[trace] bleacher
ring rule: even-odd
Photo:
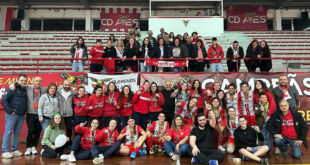
[[[125,32],[113,32],[90,31],[18,31],[2,31],[0,34],[0,58],[18,58],[15,60],[0,60],[0,71],[3,72],[10,73],[22,71],[31,73],[32,71],[34,74],[39,63],[39,72],[56,72],[71,71],[71,64],[69,60],[53,60],[53,58],[71,58],[70,49],[78,37],[82,35],[89,50],[95,43],[96,39],[102,39],[105,46],[105,43],[112,32],[118,40],[118,38],[124,38]],[[296,31],[259,31],[257,32],[225,32],[222,37],[218,37],[218,42],[223,48],[225,53],[228,48],[234,40],[238,40],[245,51],[252,39],[265,40],[269,43],[273,57],[288,57],[292,58],[299,57],[310,57],[310,32]],[[288,60],[289,71],[310,71],[310,60]],[[273,60],[273,72],[286,71],[286,60]],[[202,37],[206,45],[211,45],[211,36]],[[27,60],[27,58],[43,58],[47,60],[37,62],[36,60]],[[242,60],[241,72],[247,70]],[[222,60],[224,70],[227,71],[226,61]],[[142,36],[146,36],[146,32],[144,32]]]

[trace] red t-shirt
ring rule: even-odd
[[[117,143],[117,138],[119,134],[119,133],[115,128],[113,132],[111,131],[110,131],[109,127],[106,127],[99,131],[98,135],[96,135],[95,140],[97,142],[99,142],[99,146],[108,146],[113,145],[116,141]]]
[[[291,110],[289,110],[287,115],[284,115],[283,118],[282,127],[281,131],[282,135],[286,136],[287,138],[294,139],[298,137],[294,126],[294,122],[293,117],[290,111]]]
[[[191,131],[189,127],[190,126],[184,125],[184,127],[180,130],[176,131],[175,129],[171,128],[170,129],[167,135],[171,137],[174,142],[177,143],[182,140],[187,136],[190,136],[190,131]]]

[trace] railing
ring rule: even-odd
[[[18,65],[18,67],[12,68],[11,69],[7,68],[5,70],[12,73],[13,74],[15,74],[23,72],[23,71],[17,71],[13,69],[19,68],[22,70],[24,69],[20,67],[30,66],[29,65],[33,66],[33,68],[25,68],[25,70],[32,71],[38,74],[42,72],[46,73],[47,72],[52,72],[52,71],[48,71],[49,69],[49,68],[43,68],[43,66],[50,66],[52,65],[57,66],[61,64],[57,63],[50,63],[48,64],[43,62],[50,61],[55,61],[64,60],[69,62],[64,65],[68,66],[72,63],[68,63],[72,60],[76,60],[78,59],[66,58],[13,58],[0,58],[0,61],[27,61],[27,62],[31,61],[34,63],[29,64],[21,63],[20,65],[18,64],[13,64],[15,63],[10,64],[6,63],[6,64],[0,62],[0,66],[3,65],[15,66]],[[305,60],[309,60],[308,62],[305,62],[309,67],[307,72],[310,72],[310,56],[309,58],[264,58],[256,59],[261,61],[265,60],[269,60],[271,59],[273,62],[277,60],[284,60],[285,62],[281,64],[284,65],[285,63],[285,70],[281,71],[282,72],[289,72],[289,64],[294,62],[288,62],[290,61]],[[199,59],[195,58],[162,58],[156,60],[163,61],[190,61],[205,60],[203,61],[210,60],[234,60],[236,59],[226,58],[203,58]],[[120,58],[114,58],[115,61],[137,61],[137,72],[141,73],[140,72],[140,61],[143,60],[148,60],[144,58],[128,58],[124,59]],[[85,60],[84,69],[84,70],[89,71],[91,62],[92,59],[79,59],[81,60]],[[252,60],[254,59],[247,58],[243,58],[239,60]],[[187,66],[185,72],[190,72],[188,67]],[[50,69],[51,70],[55,70],[58,68],[51,68]],[[98,60],[106,60],[103,58],[101,59],[95,59]],[[114,72],[117,73],[124,73],[122,72]],[[237,66],[239,65],[237,59]],[[65,69],[69,70],[69,67]],[[43,71],[41,70],[47,70],[47,71]],[[221,63],[224,65],[227,65],[225,64]],[[86,69],[85,67],[86,64]],[[274,69],[274,64],[273,67]]]

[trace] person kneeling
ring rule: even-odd
[[[75,162],[77,158],[79,160],[83,160],[90,159],[91,157],[91,147],[95,142],[96,133],[99,133],[98,125],[99,123],[98,119],[93,119],[91,122],[91,127],[84,127],[86,123],[86,122],[76,126],[75,129],[76,133],[77,133],[75,137],[71,147],[71,151],[69,155],[61,155],[60,159],[63,160],[67,160],[70,162]]]
[[[251,127],[247,125],[247,121],[245,117],[241,116],[239,118],[239,124],[240,126],[235,130],[234,135],[235,139],[236,147],[239,151],[239,152],[242,156],[242,160],[244,160],[248,158],[259,162],[262,164],[268,164],[268,159],[266,158],[264,159],[259,157],[264,155],[268,152],[269,148],[267,145],[260,146],[256,146],[257,136],[260,141],[264,141],[264,137],[257,126],[256,125],[255,130]]]
[[[99,164],[103,162],[104,157],[108,157],[115,153],[119,148],[120,146],[120,141],[117,141],[117,137],[119,136],[119,132],[115,129],[117,125],[117,121],[116,120],[112,118],[109,123],[109,126],[101,130],[95,138],[95,141],[100,143],[98,144],[100,145],[92,145],[91,149],[92,157],[94,158],[93,161],[94,164]]]
[[[137,154],[144,155],[147,153],[145,150],[141,150],[141,148],[143,144],[146,139],[147,135],[145,131],[138,125],[135,125],[135,120],[131,117],[130,116],[127,123],[129,124],[125,127],[124,127],[117,139],[118,140],[122,140],[125,136],[125,140],[124,144],[121,145],[119,152],[123,155],[131,155],[129,156],[133,159],[135,159]],[[140,138],[139,136],[140,133]]]

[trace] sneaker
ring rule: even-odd
[[[280,155],[281,153],[280,154],[280,150],[277,146],[275,149],[275,153],[276,155]]]
[[[244,162],[245,161],[249,161],[250,159],[244,155],[242,155],[241,161]]]
[[[200,164],[199,160],[198,160],[193,157],[191,160],[191,164]]]
[[[10,152],[4,152],[6,153],[2,153],[2,158],[6,159],[10,159],[14,157],[13,156]]]
[[[63,160],[68,160],[69,156],[70,155],[64,154],[60,156],[60,159]]]
[[[162,151],[162,147],[160,145],[158,148],[158,152],[161,153]]]
[[[31,148],[27,148],[25,153],[23,154],[26,156],[27,156],[31,155],[32,149]]]
[[[172,157],[172,160],[176,160],[174,161],[179,160],[180,160],[180,156],[176,154],[175,153]]]
[[[289,153],[287,152],[283,152],[282,154],[283,158],[289,158]]]
[[[74,154],[70,154],[68,157],[68,161],[71,162],[76,162],[76,158],[75,158]]]
[[[136,158],[136,152],[132,152],[130,156],[133,160],[134,159]]]
[[[32,154],[35,155],[38,153],[35,147],[32,147],[31,150]]]
[[[93,159],[93,164],[98,164],[103,163],[103,159],[99,157]]]
[[[139,154],[142,155],[146,155],[147,153],[147,151],[143,149],[144,150],[139,150]]]
[[[266,157],[265,159],[261,159],[260,162],[260,164],[267,165],[269,165],[268,159]]]
[[[22,156],[24,154],[17,150],[15,151],[13,151],[12,154],[14,156]]]
[[[222,145],[220,146],[218,146],[218,150],[222,151],[220,152],[225,152],[226,150]]]
[[[40,153],[41,157],[44,151],[44,149],[42,149]]]
[[[209,165],[218,165],[218,161],[216,160],[210,160],[209,163]]]
[[[99,158],[103,160],[104,158],[103,154],[99,154]]]
[[[152,147],[149,151],[149,154],[152,155],[154,154],[154,149]]]

